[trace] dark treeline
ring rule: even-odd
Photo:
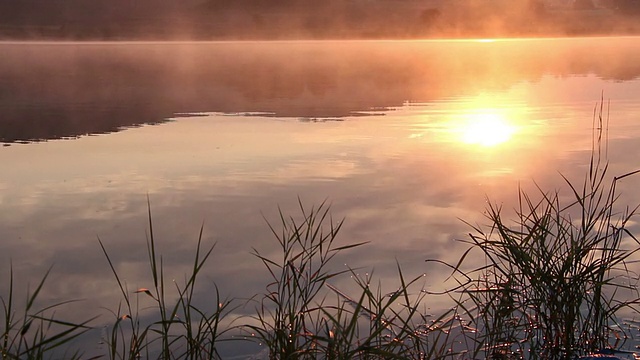
[[[511,36],[605,35],[639,33],[640,0],[574,0],[561,6],[551,0],[328,0],[321,1],[305,0],[94,0],[0,0],[0,38],[54,38],[108,40],[129,39],[275,39],[310,38],[365,38],[388,37],[396,38],[427,37]]]

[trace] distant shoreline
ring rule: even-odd
[[[167,37],[147,36],[124,36],[102,37],[78,36],[61,36],[9,35],[0,31],[0,43],[47,42],[71,43],[86,42],[145,42],[149,43],[158,42],[202,42],[253,41],[367,41],[443,41],[495,39],[496,40],[548,39],[575,38],[640,37],[640,24],[634,31],[618,32],[550,33],[496,34],[464,34],[437,36],[383,36],[368,36],[350,35],[320,37],[316,36],[261,36],[257,33],[253,36],[242,35],[238,36],[230,34],[222,36],[208,37],[171,36]]]
[[[44,15],[44,9],[26,10],[12,14],[0,6],[0,40],[89,41],[186,41],[265,40],[412,39],[520,38],[604,36],[631,36],[640,34],[640,0],[610,0],[621,2],[603,5],[605,0],[574,0],[573,6],[552,5],[548,0],[525,0],[517,2],[501,0],[482,1],[478,0],[465,0],[442,2],[436,8],[432,3],[409,1],[360,1],[330,0],[320,3],[311,3],[304,0],[279,0],[268,6],[254,0],[245,0],[218,6],[224,1],[219,0],[173,11],[154,11],[153,7],[142,7],[134,14],[114,5],[98,11],[81,13],[81,9],[67,9],[60,14],[53,12]]]

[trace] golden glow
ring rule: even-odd
[[[477,150],[519,146],[513,141],[515,137],[523,137],[522,141],[528,139],[526,135],[530,130],[530,107],[529,102],[525,100],[529,95],[516,89],[511,92],[483,93],[458,101],[443,103],[442,113],[446,114],[439,125],[441,130],[440,140],[453,144],[461,145],[469,150]]]
[[[461,135],[461,139],[464,143],[471,144],[475,144],[490,147],[507,142],[515,132],[515,127],[509,123],[508,119],[501,113],[493,111],[485,111],[481,112],[467,114],[465,120],[462,124],[460,129]]]

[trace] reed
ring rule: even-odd
[[[421,285],[422,275],[407,281],[399,264],[397,264],[398,284],[397,290],[388,293],[382,292],[382,283],[375,286],[371,285],[372,279],[370,275],[362,276],[351,270],[351,276],[355,283],[355,289],[351,290],[358,297],[352,297],[332,286],[328,286],[338,297],[337,306],[327,305],[320,307],[322,329],[313,337],[316,342],[318,358],[327,359],[433,359],[454,358],[461,356],[463,352],[453,350],[451,345],[455,340],[453,334],[464,329],[457,314],[457,307],[442,312],[438,317],[427,314],[426,293]]]
[[[162,256],[157,252],[150,206],[148,202],[148,221],[147,250],[152,286],[131,291],[120,277],[102,241],[98,240],[119,288],[123,302],[113,314],[115,319],[106,342],[108,346],[108,358],[113,359],[135,359],[156,357],[160,359],[219,359],[218,346],[222,336],[232,329],[220,326],[226,316],[237,307],[232,300],[221,297],[216,285],[214,298],[209,302],[213,304],[213,309],[200,309],[193,304],[195,290],[198,276],[214,249],[215,244],[207,249],[202,248],[203,225],[199,231],[191,273],[186,275],[184,285],[174,283],[177,300],[171,303],[167,302],[167,292],[171,290],[166,285],[165,281]],[[157,320],[147,324],[143,324],[137,296],[145,296],[153,301]]]
[[[280,211],[277,226],[266,221],[279,249],[278,256],[270,257],[253,248],[253,254],[264,266],[270,277],[264,293],[254,296],[248,303],[256,310],[248,317],[230,318],[240,305],[238,301],[222,297],[216,286],[208,309],[198,308],[193,301],[198,278],[216,246],[202,247],[203,227],[199,230],[191,269],[182,284],[166,282],[162,255],[158,251],[150,205],[148,200],[148,230],[146,243],[150,275],[148,288],[130,289],[117,270],[104,242],[97,238],[122,297],[104,340],[107,345],[105,357],[111,359],[220,359],[219,345],[239,332],[251,334],[251,339],[264,345],[269,359],[477,359],[569,359],[618,346],[609,344],[610,337],[624,338],[624,327],[618,323],[621,310],[637,311],[640,298],[637,287],[638,275],[629,270],[629,263],[640,249],[640,241],[627,229],[638,208],[619,208],[617,186],[622,181],[640,172],[634,171],[609,179],[603,136],[605,128],[602,106],[594,121],[594,138],[589,169],[579,185],[564,177],[565,190],[546,191],[538,187],[534,194],[518,189],[518,205],[511,216],[497,204],[487,208],[487,226],[471,225],[473,231],[465,241],[469,246],[455,265],[437,259],[427,260],[446,265],[459,285],[445,292],[455,306],[435,316],[427,315],[429,295],[424,286],[425,276],[407,277],[397,263],[397,281],[390,293],[370,275],[360,275],[357,269],[335,270],[331,261],[342,251],[357,251],[364,243],[338,245],[337,237],[344,220],[334,221],[327,203],[307,209],[299,199],[299,216],[287,216]],[[12,267],[7,295],[0,294],[4,317],[0,349],[3,359],[43,359],[54,355],[73,359],[82,357],[80,352],[61,352],[88,329],[93,318],[78,324],[55,317],[54,310],[71,302],[67,301],[39,308],[35,305],[48,276],[48,271],[32,293],[28,291],[24,305],[17,306]],[[334,280],[348,275],[354,282],[345,289],[336,288]],[[479,253],[485,264],[467,269],[469,261]],[[141,310],[140,304],[150,301],[154,306]],[[145,320],[150,310],[153,320]]]
[[[638,240],[626,227],[636,214],[637,207],[618,210],[617,202],[619,198],[616,188],[620,181],[639,172],[635,171],[607,180],[608,164],[604,158],[602,133],[605,128],[601,108],[594,125],[594,146],[591,154],[589,170],[581,184],[577,185],[563,177],[570,195],[567,201],[560,190],[549,192],[538,187],[534,196],[519,188],[518,205],[513,219],[504,215],[503,209],[497,205],[490,205],[487,210],[488,226],[473,226],[474,233],[469,234],[469,248],[454,267],[460,286],[452,291],[462,291],[466,296],[460,303],[479,330],[475,350],[476,356],[491,358],[570,359],[611,347],[608,341],[613,331],[618,338],[624,338],[617,314],[623,309],[634,310],[640,299],[637,287],[630,285],[637,281],[637,275],[628,270],[629,261],[640,249]],[[485,265],[468,271],[463,269],[470,255],[478,251],[485,257]],[[634,294],[627,299],[618,296],[624,291]]]
[[[280,219],[282,228],[280,232],[267,222],[272,233],[275,237],[281,250],[282,259],[270,259],[260,254],[255,248],[253,253],[264,265],[271,277],[271,281],[261,299],[257,300],[256,314],[253,318],[258,325],[249,325],[248,329],[268,348],[270,359],[296,359],[311,352],[314,346],[311,327],[309,314],[318,310],[314,302],[328,280],[340,274],[342,272],[331,272],[328,266],[331,259],[340,251],[361,245],[357,244],[339,247],[333,245],[343,221],[334,223],[330,216],[329,207],[324,204],[307,211],[299,200],[302,221],[298,221],[293,217],[287,217],[280,211]],[[328,230],[323,226],[328,219]]]
[[[16,296],[15,292],[13,266],[10,264],[9,285],[6,295],[0,294],[0,300],[3,310],[3,320],[0,338],[0,354],[3,359],[41,359],[54,353],[69,359],[80,359],[82,354],[79,350],[71,353],[62,350],[79,336],[91,329],[89,324],[94,318],[78,323],[71,322],[59,318],[55,315],[55,310],[76,301],[70,300],[52,304],[41,308],[36,307],[36,301],[44,286],[51,269],[48,270],[39,282],[32,293],[27,289],[24,305],[16,303]]]
[[[368,275],[363,277],[352,269],[331,271],[330,260],[339,252],[360,247],[363,243],[335,246],[335,240],[343,221],[334,222],[330,216],[329,206],[324,203],[308,210],[299,202],[302,221],[292,217],[286,217],[280,212],[281,232],[269,225],[281,249],[281,259],[267,258],[254,249],[254,255],[261,260],[271,277],[265,293],[258,298],[253,325],[247,325],[248,332],[254,334],[256,340],[266,346],[270,359],[433,359],[454,356],[448,345],[449,330],[457,325],[457,317],[452,315],[455,311],[446,312],[436,319],[429,319],[423,314],[425,293],[421,288],[415,288],[423,276],[407,281],[398,263],[399,288],[391,293],[383,294],[381,284],[375,289],[371,284],[372,280]],[[331,284],[330,279],[349,273],[354,280],[356,296],[351,296]]]

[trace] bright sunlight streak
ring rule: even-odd
[[[510,124],[503,114],[496,112],[482,112],[478,113],[471,113],[466,116],[466,120],[461,129],[462,141],[468,144],[475,144],[489,147],[504,143],[511,138],[515,131],[515,127]]]

